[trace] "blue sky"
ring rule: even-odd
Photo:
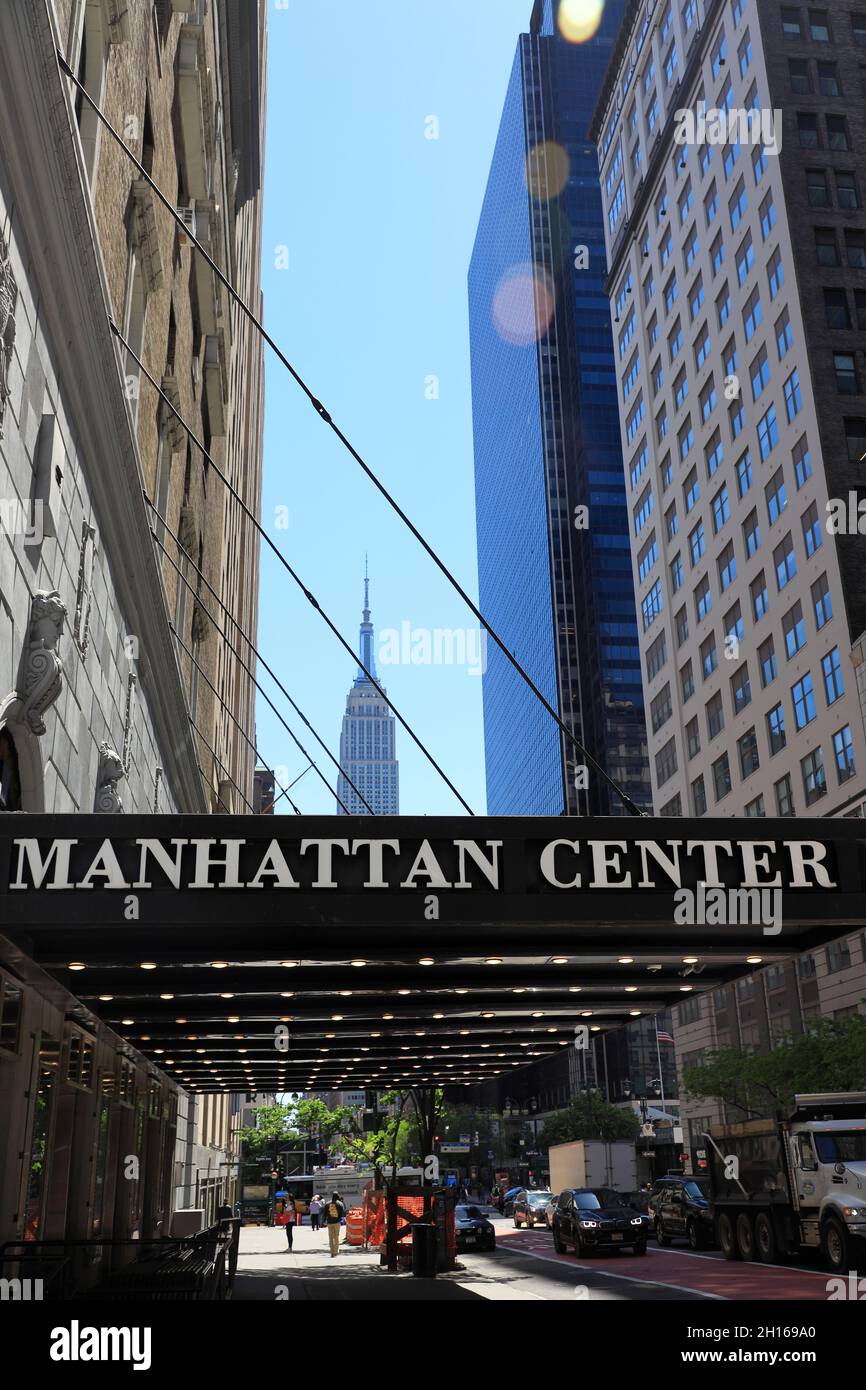
[[[263,274],[267,328],[352,442],[475,598],[477,594],[466,276],[517,36],[527,29],[532,0],[290,0],[286,10],[269,3],[269,54]],[[357,650],[365,553],[369,553],[373,615],[379,647],[381,630],[472,629],[471,615],[267,348],[264,524],[316,597]],[[260,649],[336,756],[345,697],[355,673],[353,663],[266,548],[262,550]],[[481,680],[463,665],[379,664],[379,679],[477,813],[485,811]],[[404,732],[398,729],[402,813],[459,813],[460,806]],[[256,737],[263,757],[297,775],[305,762],[260,696]],[[304,813],[333,813],[333,798],[311,770],[292,793]],[[262,672],[260,679],[306,745],[310,738]],[[439,377],[439,399],[427,399],[429,377]],[[431,115],[439,121],[439,139],[425,138]],[[318,748],[316,761],[334,770]]]

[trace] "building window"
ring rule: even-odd
[[[700,817],[705,815],[707,811],[707,802],[704,778],[703,775],[699,775],[691,785],[692,800],[693,812],[695,816]]]
[[[839,784],[843,783],[856,774],[853,747],[853,743],[850,726],[846,726],[835,734],[833,739],[836,768]]]
[[[712,500],[713,522],[713,533],[717,535],[730,518],[730,507],[727,489],[724,485],[715,495]]]
[[[841,970],[849,968],[851,964],[850,948],[847,940],[843,939],[829,944],[826,950],[827,973],[836,973]]]
[[[822,530],[817,508],[817,504],[813,502],[802,516],[801,521],[807,558],[811,558],[822,545]]]
[[[833,617],[832,603],[827,576],[825,572],[811,587],[811,591],[815,615],[816,627],[819,631]]]
[[[771,636],[760,645],[758,652],[761,671],[762,688],[767,688],[777,676],[778,669],[773,637]]]
[[[799,140],[800,147],[804,149],[813,149],[819,147],[818,119],[816,114],[798,113],[797,117]]]
[[[834,367],[837,391],[841,394],[852,395],[859,394],[860,391],[855,357],[854,353],[833,352]]]
[[[764,570],[750,583],[750,593],[754,620],[758,623],[768,610],[769,605]]]
[[[816,718],[817,712],[811,673],[807,672],[792,688],[792,698],[795,715],[795,724],[798,731],[804,728]]]
[[[750,451],[747,449],[742,456],[738,459],[736,467],[738,484],[738,494],[741,501],[752,484],[752,472],[750,456]],[[864,447],[866,447],[866,441],[864,441]]]
[[[677,643],[678,649],[688,640],[689,632],[688,620],[686,607],[684,605],[677,613],[675,621]]]
[[[701,645],[700,651],[703,679],[707,680],[718,667],[718,657],[715,636],[712,632]]]
[[[828,707],[837,701],[844,693],[844,687],[841,668],[841,660],[838,648],[833,648],[831,652],[825,655],[822,660],[822,665]]]
[[[792,423],[802,407],[802,398],[798,372],[796,368],[784,385],[784,392],[788,422]]]
[[[642,611],[643,629],[644,633],[650,628],[662,611],[662,598],[661,581],[657,580],[641,604]]]
[[[744,812],[747,817],[754,818],[764,817],[766,814],[763,795],[761,795],[745,805]]]
[[[698,563],[705,552],[705,542],[703,525],[700,521],[690,534],[689,539],[691,562],[693,569]]]
[[[748,666],[745,662],[731,679],[731,686],[732,702],[735,715],[741,713],[751,701],[751,690]]]
[[[682,700],[684,704],[694,695],[695,688],[692,664],[691,660],[688,660],[683,668],[681,668],[679,675]]]
[[[762,321],[762,308],[759,294],[756,288],[752,292],[743,309],[743,319],[746,338],[747,343],[751,341]]]
[[[845,229],[846,256],[849,267],[856,269],[866,269],[866,234],[862,231]]]
[[[762,346],[758,354],[752,361],[750,368],[751,383],[753,395],[753,401],[757,402],[763,391],[771,380],[771,371],[766,346]]]
[[[730,793],[732,786],[728,753],[724,753],[712,766],[713,782],[715,794],[715,799],[717,803]]]
[[[848,461],[855,463],[863,462],[866,457],[866,417],[845,417],[844,422]]]
[[[698,720],[695,716],[686,726],[687,754],[690,761],[700,752],[701,745]]]
[[[758,423],[758,430],[759,450],[762,462],[766,460],[778,442],[779,435],[775,407],[771,406]],[[793,378],[789,378],[785,388],[787,401],[788,393]],[[799,398],[799,388],[797,384],[797,395]],[[789,419],[794,418],[790,414]]]
[[[826,778],[822,750],[818,748],[801,760],[801,769],[807,807],[811,805],[827,794]]]
[[[732,197],[729,201],[729,209],[731,228],[735,231],[747,210],[747,197],[745,183],[741,176]]]
[[[712,601],[708,576],[704,576],[694,591],[694,598],[697,622],[701,622],[708,615],[712,608]]]
[[[854,172],[843,172],[837,170],[835,174],[837,194],[837,203],[839,208],[845,210],[857,210],[860,206],[859,193]]]
[[[676,593],[681,588],[684,581],[684,568],[681,555],[679,552],[670,563],[669,568],[673,592]]]
[[[653,733],[657,733],[672,716],[672,708],[670,684],[668,682],[662,690],[651,703],[651,720]]]
[[[792,345],[793,339],[792,328],[788,309],[785,308],[775,324],[775,330],[777,350],[779,360],[781,363]]]
[[[779,467],[765,488],[765,494],[769,521],[771,525],[777,520],[787,505],[787,499],[783,471]]]
[[[809,94],[811,90],[811,84],[808,61],[804,59],[788,59],[789,81],[792,92],[796,94]]]
[[[836,116],[828,114],[826,118],[829,150],[840,152],[847,152],[850,147],[848,135],[846,118],[840,115]]]
[[[753,727],[739,739],[737,744],[742,780],[746,780],[753,772],[759,768],[759,758],[756,734]]]
[[[818,208],[826,208],[830,206],[830,200],[825,170],[806,170],[807,192],[809,205]]]
[[[806,643],[806,631],[801,602],[798,600],[784,616],[783,625],[787,658],[791,660]]]
[[[650,682],[662,669],[667,662],[666,635],[663,631],[660,636],[654,641],[648,649],[646,655],[647,678]]]
[[[830,42],[830,33],[828,15],[827,10],[809,10],[810,31],[812,40],[818,42]]]
[[[784,283],[784,272],[779,248],[777,247],[772,254],[768,263],[767,271],[770,299],[774,300],[777,296],[780,289]]]
[[[708,737],[711,742],[716,737],[724,730],[724,714],[721,694],[717,692],[706,704],[706,714]]]
[[[816,258],[819,265],[826,267],[834,267],[839,265],[839,255],[835,229],[830,227],[815,227]]]
[[[660,788],[677,772],[677,763],[675,741],[673,737],[656,755],[655,762],[657,784]]]
[[[771,755],[774,755],[786,747],[786,738],[783,705],[779,703],[767,713],[766,718],[769,744]]]
[[[795,815],[795,809],[790,778],[790,774],[785,774],[774,786],[777,814],[781,817],[791,817]]]
[[[799,40],[802,36],[799,9],[792,7],[783,7],[781,13],[783,35],[786,40]]]
[[[736,577],[736,563],[733,543],[729,541],[717,560],[717,566],[721,592],[724,593]]]

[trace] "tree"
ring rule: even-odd
[[[575,1097],[567,1109],[559,1112],[546,1121],[538,1140],[543,1147],[583,1139],[610,1142],[618,1140],[635,1140],[639,1130],[639,1120],[633,1111],[621,1109],[607,1103],[598,1092],[588,1092]]]
[[[776,1039],[772,1051],[762,1055],[737,1048],[727,1048],[707,1053],[701,1063],[684,1070],[684,1086],[694,1098],[721,1100],[747,1118],[770,1118],[793,1108],[795,1094],[861,1089],[866,1071],[866,1016],[859,1015],[840,1020],[818,1019],[810,1021],[808,1031],[802,1034],[787,1033]]]
[[[239,1130],[239,1135],[244,1147],[244,1152],[248,1157],[255,1158],[268,1152],[272,1152],[280,1144],[297,1137],[293,1119],[293,1107],[279,1104],[259,1107],[256,1112],[256,1125],[252,1127],[244,1127]]]

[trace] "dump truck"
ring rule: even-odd
[[[636,1187],[636,1156],[634,1143],[629,1141],[611,1141],[579,1140],[552,1146],[549,1150],[550,1189],[555,1195],[569,1188],[608,1188],[621,1192],[633,1191]]]
[[[863,1259],[866,1234],[866,1092],[804,1094],[795,1096],[794,1108],[786,1119],[762,1119],[712,1127],[704,1134],[713,1220],[717,1241],[726,1259],[761,1260],[768,1263],[805,1249],[819,1249],[827,1266],[836,1273],[852,1269],[852,1259]]]

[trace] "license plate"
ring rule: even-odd
[[[613,1233],[611,1239],[614,1241],[621,1241],[625,1238],[622,1233]]]
[[[477,1237],[473,1234],[467,1234],[464,1238],[467,1243],[475,1243]]]

